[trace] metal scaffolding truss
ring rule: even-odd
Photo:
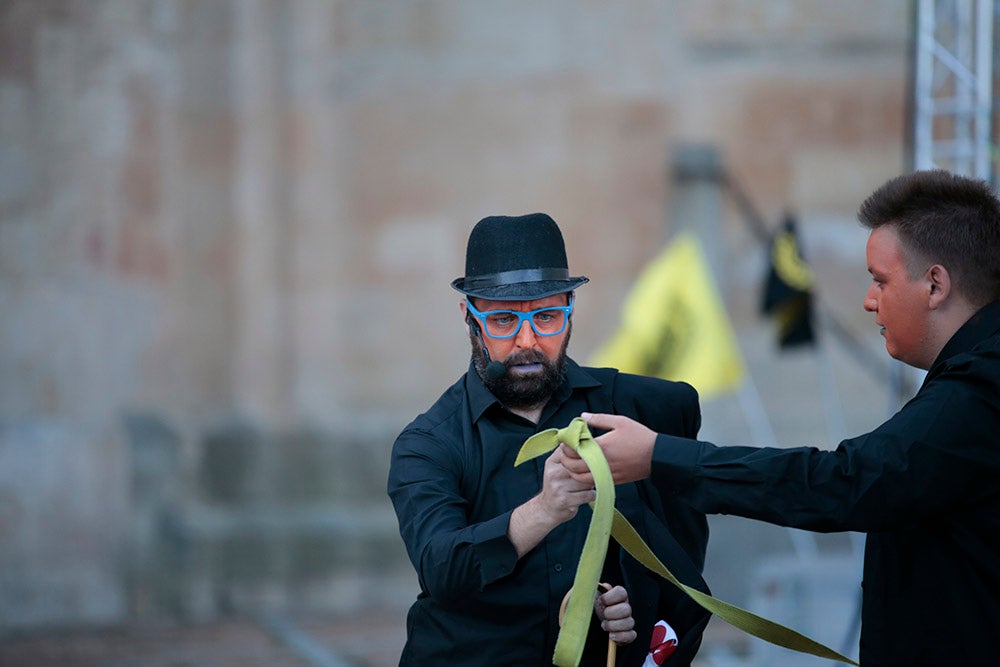
[[[916,0],[913,119],[913,169],[943,168],[958,174],[980,178],[996,186],[1000,160],[996,130],[993,123],[994,69],[998,55],[993,48],[994,33],[1000,12],[998,0]],[[891,367],[892,397],[889,407],[889,415],[911,397],[924,378],[925,372],[895,362]]]
[[[917,0],[914,91],[914,132],[913,157],[915,169],[944,168],[960,174],[978,177],[995,184],[998,164],[997,138],[993,126],[994,61],[997,56],[993,47],[995,23],[1000,13],[996,0]]]

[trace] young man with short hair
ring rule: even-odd
[[[941,171],[923,171],[894,178],[875,191],[859,209],[859,220],[871,230],[866,249],[871,281],[863,307],[875,315],[890,356],[928,372],[917,394],[886,422],[870,433],[841,442],[835,451],[721,446],[661,434],[625,417],[600,414],[584,415],[591,427],[610,430],[598,438],[617,483],[645,480],[703,512],[731,514],[814,531],[866,531],[860,659],[861,667],[964,665],[996,665],[1000,642],[996,633],[1000,612],[1000,202],[987,183]],[[586,465],[563,445],[565,466],[581,484],[590,483]]]

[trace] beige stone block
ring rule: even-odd
[[[909,8],[905,3],[875,3],[863,0],[849,0],[831,3],[818,0],[791,2],[759,2],[755,0],[687,0],[676,3],[683,33],[696,42],[722,44],[742,44],[779,49],[789,44],[830,45],[874,44],[900,42],[908,38]]]

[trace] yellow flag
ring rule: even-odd
[[[689,233],[681,233],[641,274],[624,304],[621,324],[618,330],[594,355],[589,364],[595,366],[610,366],[626,372],[688,382],[698,390],[703,399],[737,388],[745,373],[742,359],[722,301],[716,289],[698,240]]]

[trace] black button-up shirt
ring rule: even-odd
[[[538,426],[504,409],[472,368],[429,409],[403,430],[393,447],[388,487],[399,521],[401,534],[418,575],[421,593],[407,616],[407,641],[400,664],[427,667],[438,665],[550,665],[558,632],[558,609],[564,595],[571,587],[591,516],[590,508],[584,505],[576,517],[556,527],[539,545],[519,559],[506,534],[511,511],[541,491],[545,456],[514,466],[515,457],[525,440],[541,430],[564,427],[583,411],[619,411],[673,433],[695,436],[701,421],[696,394],[689,385],[580,367],[568,359],[565,381],[543,410]],[[619,665],[640,665],[648,649],[653,624],[661,618],[676,628],[682,642],[674,664],[688,664],[698,647],[707,615],[672,593],[661,594],[654,575],[645,575],[633,560],[622,568],[623,556],[612,547],[605,568],[605,581],[627,585],[639,639],[619,651]],[[661,560],[680,571],[688,584],[707,590],[700,577],[707,537],[705,516],[671,499],[651,498],[636,483],[616,487],[616,506],[641,530],[652,531],[671,543],[659,545]],[[604,665],[608,637],[594,625],[582,664]]]
[[[868,533],[865,557],[860,662],[865,667],[897,666],[1000,665],[1000,370],[1000,301],[978,311],[945,345],[914,398],[884,424],[868,434],[842,441],[836,450],[723,447],[660,435],[654,450],[653,479],[663,489],[669,488],[703,512],[732,514],[815,531],[863,531]]]

